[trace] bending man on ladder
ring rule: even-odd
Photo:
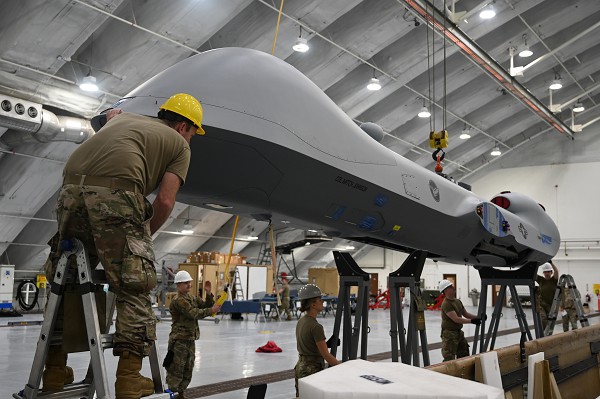
[[[155,393],[152,380],[141,376],[142,358],[148,355],[156,337],[156,318],[152,309],[149,294],[156,284],[153,246],[151,237],[167,219],[172,210],[179,187],[184,183],[190,162],[190,140],[196,134],[205,134],[201,126],[203,111],[199,102],[191,95],[177,94],[166,100],[155,118],[111,110],[107,114],[108,122],[99,132],[76,149],[65,165],[63,185],[59,193],[57,208],[58,233],[50,240],[51,252],[45,266],[49,281],[54,275],[61,252],[59,245],[62,240],[76,238],[82,242],[93,266],[102,262],[110,288],[116,295],[117,314],[113,353],[120,357],[116,374],[115,393],[117,399],[135,399]],[[43,391],[62,391],[65,383],[73,382],[72,370],[67,365],[67,355],[59,345],[49,349],[43,376]],[[158,193],[152,206],[147,200],[146,196],[158,188]]]

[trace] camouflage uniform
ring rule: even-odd
[[[296,396],[299,396],[298,385],[298,379],[314,374],[324,369],[325,361],[321,355],[315,342],[325,340],[325,336],[323,326],[313,317],[305,315],[298,321],[296,328],[297,349],[299,354],[299,359],[295,367],[295,380]]]
[[[459,299],[452,299],[445,298],[441,306],[442,312],[442,328],[441,332],[442,346],[441,350],[443,358],[443,361],[448,361],[463,357],[469,356],[469,346],[462,330],[462,324],[455,323],[446,313],[453,311],[459,316],[463,316],[464,307],[462,303]]]
[[[558,277],[553,275],[550,279],[546,279],[542,276],[536,276],[536,281],[539,285],[537,291],[537,295],[538,301],[537,310],[541,320],[542,325],[542,329],[545,329],[547,324],[547,316],[550,311],[558,283]]]
[[[195,359],[195,342],[200,336],[200,332],[197,320],[211,315],[211,309],[215,302],[208,294],[206,302],[189,294],[182,294],[178,293],[173,299],[169,309],[172,316],[172,328],[169,337],[168,349],[174,353],[172,363],[166,367],[167,373],[166,382],[168,386],[172,391],[182,393],[187,387],[191,381],[193,368]]]
[[[578,316],[576,311],[574,298],[573,298],[569,289],[563,288],[562,292],[561,307],[565,310],[566,314],[562,316],[563,330],[565,332],[569,331],[569,322],[571,325],[573,330],[577,329]],[[579,291],[576,292],[579,294]]]
[[[154,255],[148,222],[152,216],[152,206],[141,193],[95,186],[65,184],[60,190],[56,209],[59,231],[50,241],[51,251],[45,266],[46,276],[54,276],[61,253],[59,246],[61,240],[69,238],[77,238],[83,243],[92,265],[102,262],[110,288],[116,295],[117,318],[114,339],[114,353],[117,355],[127,350],[142,356],[148,355],[150,347],[156,338],[156,318],[151,308],[150,292],[156,285],[156,274],[154,266]]]
[[[287,319],[291,320],[290,299],[290,292],[289,283],[288,285],[287,283],[283,285],[283,292],[280,294],[281,304],[279,307],[280,314],[281,313],[285,312]]]
[[[128,351],[142,357],[148,355],[150,347],[156,338],[156,318],[151,308],[150,292],[156,285],[155,261],[150,230],[150,220],[153,214],[153,206],[144,198],[158,188],[166,172],[176,174],[183,184],[187,175],[190,159],[190,148],[185,139],[164,121],[136,114],[123,113],[111,119],[100,132],[81,144],[70,156],[63,171],[63,185],[60,191],[56,207],[58,226],[58,233],[50,240],[51,252],[45,267],[48,278],[53,278],[61,253],[58,245],[62,239],[76,238],[83,242],[93,268],[101,261],[106,274],[110,290],[116,294],[116,329],[113,353],[118,356]]]

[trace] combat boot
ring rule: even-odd
[[[151,379],[141,376],[139,373],[142,367],[142,357],[128,351],[124,351],[120,356],[116,374],[115,391],[116,399],[138,399],[144,396],[150,395],[154,393],[154,385]]]
[[[74,379],[73,368],[66,366],[67,358],[67,354],[59,350],[50,349],[46,359],[45,367],[42,378],[42,391],[51,393],[61,391],[64,389],[64,385],[73,383]]]

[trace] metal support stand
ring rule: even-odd
[[[548,322],[543,336],[548,336],[553,334],[553,332],[557,318],[558,308],[559,310],[563,289],[569,290],[574,302],[579,321],[582,327],[589,326],[589,322],[583,310],[581,301],[581,297],[572,276],[564,273],[560,278],[555,293],[550,311],[547,317]]]
[[[370,275],[362,270],[354,260],[350,254],[337,251],[333,251],[334,258],[340,277],[340,284],[333,335],[333,342],[337,342],[343,317],[342,361],[357,359],[359,340],[361,345],[361,359],[367,360],[367,352],[368,314]],[[353,286],[357,286],[358,290],[354,321],[354,325],[352,328],[351,312],[350,289]],[[336,357],[337,347],[334,345],[331,349],[331,354]]]
[[[166,297],[168,286],[169,279],[175,276],[165,265],[165,261],[163,259],[161,270],[161,281],[158,294],[159,294],[161,303],[159,308],[160,310],[160,318],[162,319],[167,317]]]
[[[420,280],[421,275],[427,255],[425,251],[416,250],[409,255],[401,266],[388,276],[388,286],[391,304],[390,313],[391,326],[390,333],[392,345],[392,362],[398,362],[398,342],[400,342],[400,354],[402,362],[406,364],[411,364],[411,357],[413,366],[420,366],[418,347],[418,341],[419,335],[421,340],[421,350],[424,366],[430,365],[424,315],[425,305],[421,297]],[[405,329],[402,310],[400,291],[402,287],[409,288],[411,299],[410,303],[408,331]]]
[[[494,349],[495,341],[497,334],[507,287],[509,289],[514,300],[516,315],[521,333],[530,340],[533,339],[520,301],[515,286],[522,285],[529,287],[530,292],[535,333],[536,338],[543,337],[543,332],[541,326],[541,321],[537,309],[536,299],[534,289],[534,281],[538,267],[537,263],[529,263],[524,266],[516,270],[500,270],[492,268],[478,268],[481,279],[481,295],[477,315],[481,320],[481,325],[476,327],[472,352],[473,355],[477,353],[477,348],[479,343],[479,353],[483,353],[490,350]],[[484,334],[487,317],[486,311],[488,286],[501,285],[497,300],[492,315],[488,331],[484,338]]]
[[[112,322],[112,317],[115,306],[114,294],[110,293],[107,302],[107,316],[105,320],[99,320],[98,315],[95,292],[102,289],[101,285],[107,282],[103,271],[92,271],[87,254],[80,240],[61,241],[62,255],[58,263],[46,309],[33,363],[28,382],[23,391],[13,394],[13,398],[19,399],[54,398],[88,398],[111,399],[104,356],[104,349],[112,347],[113,334],[101,334],[100,323],[105,327],[107,332]],[[86,377],[83,381],[65,385],[63,391],[52,393],[41,392],[39,388],[43,373],[45,362],[51,345],[57,345],[62,343],[62,338],[55,329],[60,307],[67,284],[77,285],[80,290],[83,307],[90,355],[91,359]],[[152,345],[150,356],[150,363],[156,394],[147,397],[157,399],[168,399],[171,395],[164,392],[162,370],[159,364],[159,355],[157,345]],[[68,267],[70,256],[75,256],[77,270]]]

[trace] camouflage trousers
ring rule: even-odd
[[[147,356],[151,347],[156,339],[156,318],[152,309],[149,292],[156,286],[156,271],[154,265],[154,254],[150,232],[149,222],[152,216],[152,206],[142,194],[122,190],[91,186],[68,184],[62,187],[59,193],[56,209],[58,225],[58,232],[50,241],[51,250],[44,269],[49,279],[53,278],[61,253],[59,242],[64,239],[77,238],[83,243],[92,265],[102,264],[106,275],[110,290],[116,294],[116,332],[114,336],[114,354],[118,356],[124,351],[130,351],[140,356]]]
[[[465,338],[464,333],[461,328],[461,330],[451,331],[453,330],[442,330],[441,334],[442,344],[441,353],[442,351],[443,361],[448,361],[464,357],[469,356],[469,346]]]
[[[282,299],[281,304],[278,308],[278,309],[281,314],[284,312],[288,318],[292,318],[291,317],[290,303],[289,298],[285,298],[287,299]]]
[[[538,314],[539,314],[542,326],[542,330],[545,330],[548,320],[547,316],[550,311],[551,306],[547,306],[539,305],[537,308]]]
[[[175,340],[169,342],[169,350],[173,350],[174,354],[172,363],[166,369],[167,371],[166,382],[170,390],[174,392],[183,392],[187,388],[191,381],[195,358],[195,340]]]
[[[317,357],[303,357],[301,355],[299,360],[294,368],[295,374],[295,381],[296,397],[300,397],[299,393],[298,382],[299,379],[316,373],[324,369],[324,360],[322,359],[319,361]]]
[[[578,317],[577,313],[575,309],[565,309],[566,313],[566,315],[562,316],[563,330],[565,332],[569,331],[569,324],[571,324],[571,329],[574,330],[578,328]]]

